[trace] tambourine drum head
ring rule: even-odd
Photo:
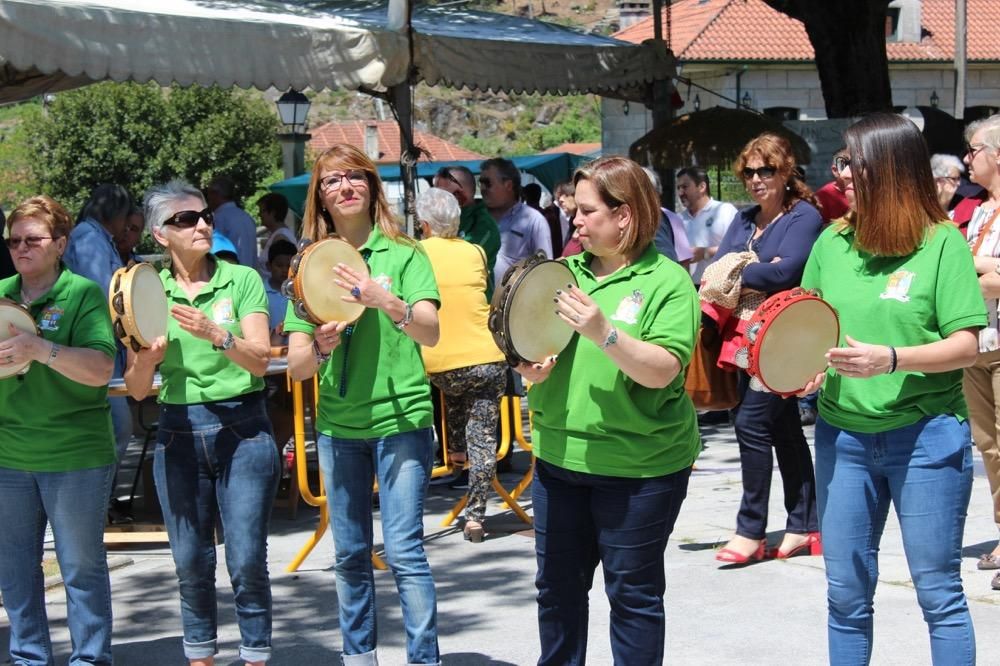
[[[12,324],[20,331],[33,333],[37,331],[34,321],[29,313],[17,305],[11,302],[2,302],[0,306],[0,341],[13,337],[8,330],[8,325]],[[11,366],[4,365],[0,367],[0,378],[7,378],[15,375],[28,365],[31,361]]]
[[[507,305],[509,344],[518,355],[533,362],[541,362],[549,356],[559,354],[567,345],[575,332],[556,314],[553,300],[557,289],[565,289],[568,284],[577,282],[569,269],[560,262],[546,261],[529,269],[518,284]]]
[[[828,350],[838,344],[839,327],[836,315],[825,303],[812,299],[805,299],[789,305],[772,321],[759,345],[758,360],[760,379],[769,390],[776,393],[793,393],[799,391],[820,372],[827,367],[825,355]]]
[[[300,296],[307,310],[312,314],[313,318],[321,322],[340,321],[352,322],[358,319],[364,311],[364,305],[342,301],[342,297],[349,295],[348,291],[334,284],[335,274],[332,267],[341,262],[360,274],[368,275],[368,270],[361,255],[345,241],[331,239],[312,245],[308,253],[302,256],[295,279],[299,286]]]
[[[149,347],[157,337],[166,335],[168,315],[168,306],[167,297],[161,280],[155,269],[148,265],[138,265],[133,269],[134,273],[131,284],[131,306],[139,340],[144,347]]]

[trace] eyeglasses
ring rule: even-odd
[[[207,208],[201,211],[197,211],[187,210],[178,212],[166,219],[162,224],[167,225],[175,226],[181,229],[186,229],[196,226],[199,220],[204,220],[207,225],[214,226],[214,216],[211,210]]]
[[[938,181],[944,181],[949,183],[953,185],[958,185],[960,181],[960,178],[956,176],[940,176],[935,179]]]
[[[461,187],[461,183],[457,179],[448,169],[449,168],[445,167],[439,170],[436,175],[436,178],[447,180]]]
[[[852,162],[851,158],[843,156],[836,156],[833,162],[834,167],[838,173],[842,173],[847,169],[851,167]]]
[[[972,159],[974,159],[978,153],[986,147],[986,144],[979,143],[981,144],[966,144],[966,148],[965,153],[967,155]]]
[[[30,235],[32,236],[20,237],[11,237],[5,240],[8,248],[13,250],[18,248],[23,243],[29,248],[37,248],[41,246],[43,240],[54,238],[51,236],[44,236]]]
[[[369,185],[366,172],[359,170],[353,170],[339,174],[334,174],[324,177],[319,180],[319,187],[324,191],[336,191],[341,188],[345,178],[351,187],[360,187]]]
[[[777,170],[775,167],[767,166],[763,166],[755,169],[746,167],[742,169],[742,175],[745,180],[751,180],[755,174],[762,180],[770,179],[776,174]]]

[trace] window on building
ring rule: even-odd
[[[891,7],[886,9],[885,28],[885,34],[886,40],[891,42],[898,40],[898,35],[900,12],[900,7]]]
[[[799,108],[789,107],[768,107],[763,110],[764,115],[781,121],[799,120]]]

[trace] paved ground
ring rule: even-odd
[[[822,558],[800,557],[787,562],[769,561],[741,569],[719,569],[712,551],[730,536],[740,496],[738,454],[731,428],[703,429],[707,449],[701,457],[665,558],[668,582],[667,661],[673,664],[825,664],[825,586]],[[461,491],[432,489],[426,514],[427,548],[437,583],[441,650],[445,665],[530,665],[538,658],[533,580],[534,566],[532,533],[510,513],[491,503],[487,541],[477,545],[464,542],[458,529],[438,525]],[[283,571],[315,526],[316,510],[300,509],[297,520],[289,520],[287,509],[276,509],[270,545],[275,616],[273,664],[301,666],[339,664],[340,637],[337,624],[330,538],[328,534],[296,574]],[[133,563],[111,572],[115,615],[114,653],[118,666],[154,666],[183,664],[177,591],[168,550],[119,550],[113,555],[130,557]],[[874,664],[930,664],[926,631],[907,572],[896,523],[891,517],[882,547]],[[1000,664],[1000,593],[989,589],[990,576],[974,567],[980,554],[991,548],[997,535],[992,523],[988,488],[980,465],[977,470],[963,553],[963,573],[977,630],[980,664]],[[405,664],[404,636],[391,573],[377,574],[381,664]],[[606,602],[598,573],[591,601],[590,664],[610,664]],[[238,636],[224,566],[220,566],[220,664],[237,665]],[[66,664],[69,648],[62,588],[51,589],[49,611],[58,664]],[[780,483],[775,473],[770,539],[777,542],[783,523]],[[514,472],[501,475],[505,487],[512,487],[530,463],[526,452],[514,456]],[[0,615],[0,646],[8,643],[6,619]]]

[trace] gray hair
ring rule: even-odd
[[[946,154],[934,154],[930,160],[930,165],[934,178],[949,177],[953,168],[960,174],[965,172],[965,167],[961,160],[954,155]]]
[[[159,230],[163,223],[173,212],[173,203],[180,199],[195,198],[200,201],[202,207],[207,207],[202,192],[186,181],[179,179],[175,179],[166,183],[150,187],[145,193],[143,203],[143,211],[147,229],[151,232]]]
[[[652,184],[656,192],[660,197],[664,194],[660,177],[658,173],[650,167],[642,167],[642,168]]]
[[[513,186],[513,193],[519,201],[521,197],[521,175],[519,169],[511,160],[503,158],[497,157],[485,160],[480,165],[480,172],[484,171],[490,168],[494,168],[501,177],[512,182]]]
[[[418,195],[416,202],[416,212],[419,220],[427,223],[430,227],[434,236],[444,238],[451,238],[456,237],[460,222],[461,210],[455,197],[448,191],[438,188],[431,188]]]
[[[995,114],[984,119],[978,120],[971,123],[965,128],[964,138],[967,143],[971,143],[973,135],[982,130],[984,131],[983,142],[991,151],[996,152],[1000,149],[1000,114]]]

